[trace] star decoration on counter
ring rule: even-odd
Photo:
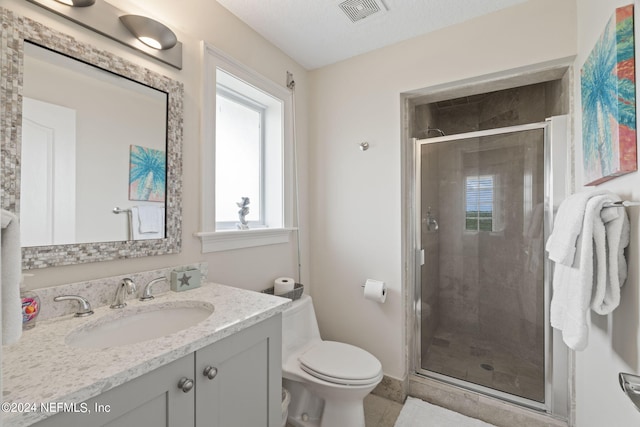
[[[180,279],[180,286],[188,286],[190,285],[189,280],[190,280],[192,276],[190,276],[185,273]]]

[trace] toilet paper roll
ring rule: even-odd
[[[274,280],[274,295],[281,295],[294,290],[295,283],[295,279],[288,277],[280,277]]]
[[[364,288],[364,294],[365,298],[374,301],[381,303],[385,302],[387,294],[386,286],[384,282],[379,280],[367,279]]]

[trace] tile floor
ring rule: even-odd
[[[376,395],[370,394],[364,399],[365,419],[366,427],[393,427],[398,417],[403,406],[402,404]]]
[[[433,338],[424,358],[422,364],[425,369],[445,375],[464,380],[533,400],[540,401],[544,398],[544,383],[543,366],[532,362],[511,353],[488,340],[481,340],[469,335],[438,330]]]
[[[370,394],[364,399],[365,421],[366,427],[393,427],[399,415],[403,405],[402,404],[385,398]],[[287,427],[291,427],[291,425],[287,423]]]

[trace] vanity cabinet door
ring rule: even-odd
[[[38,427],[86,427],[103,426],[116,427],[149,426],[183,427],[194,426],[194,401],[195,389],[185,392],[177,385],[184,376],[193,380],[194,355],[188,355],[99,395],[76,406],[79,411],[86,405],[87,413],[61,412],[34,425]]]
[[[36,427],[193,427],[281,427],[281,318],[279,314],[234,334],[196,352],[161,367],[75,406],[78,411],[86,408],[87,413],[61,412],[35,424]],[[185,385],[181,380],[193,381]]]
[[[277,315],[245,330],[228,337],[196,352],[196,427],[278,427],[282,425],[281,404],[281,315]]]

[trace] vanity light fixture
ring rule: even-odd
[[[97,33],[112,39],[137,50],[156,59],[179,69],[182,69],[182,46],[173,31],[163,24],[148,17],[128,13],[115,7],[104,0],[27,0],[33,3],[74,22]]]
[[[73,7],[86,7],[95,4],[95,0],[56,0],[57,2]]]
[[[150,47],[160,50],[170,49],[176,45],[177,41],[176,35],[165,25],[153,19],[139,15],[128,15],[119,16],[121,21],[129,31],[143,43]]]

